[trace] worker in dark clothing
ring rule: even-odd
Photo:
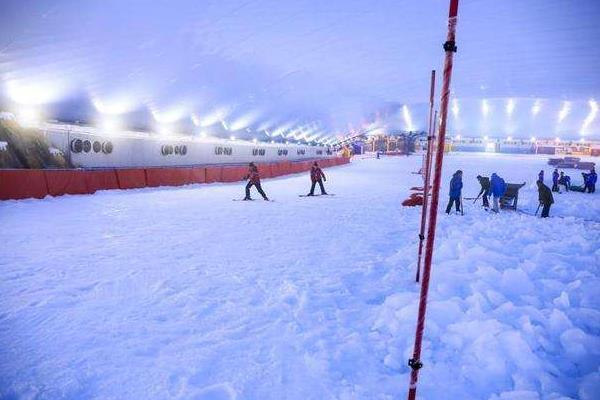
[[[538,175],[538,181],[542,182],[543,184],[544,178],[544,170],[540,170],[539,174]]]
[[[559,185],[563,185],[565,187],[565,191],[569,192],[571,185],[571,181],[570,176],[565,175],[564,172],[560,172],[560,176],[558,182]]]
[[[537,182],[538,187],[539,199],[539,203],[543,206],[542,211],[541,218],[545,218],[549,217],[549,211],[551,206],[554,202],[552,193],[550,189],[540,181]]]
[[[490,181],[488,177],[483,177],[479,175],[478,174],[477,179],[481,185],[481,189],[477,197],[482,196],[483,194],[482,200],[483,198],[483,207],[487,209],[489,206],[488,196],[490,195]]]
[[[588,186],[589,174],[587,173],[582,173],[584,172],[581,173],[583,180],[583,185],[573,185],[569,188],[573,191],[586,193]]]
[[[462,179],[462,170],[457,170],[454,174],[450,182],[449,201],[446,209],[446,213],[449,214],[454,202],[457,212],[460,212],[461,203],[460,198],[461,200],[461,191],[463,186]]]
[[[597,175],[593,166],[589,174],[585,174],[584,178],[585,182],[585,189],[586,187],[588,193],[595,193],[595,187],[597,180]]]
[[[319,166],[317,162],[314,162],[311,168],[310,174],[312,185],[309,194],[306,196],[314,196],[314,192],[316,184],[318,183],[321,191],[321,195],[327,195],[324,186],[323,181],[326,181],[326,177],[322,170]]]
[[[559,178],[559,174],[558,169],[555,169],[552,175],[552,183],[553,181],[552,190],[554,192],[559,192],[558,182]]]
[[[253,162],[249,162],[249,169],[248,174],[245,179],[249,179],[245,189],[245,198],[242,200],[253,200],[250,196],[250,190],[252,186],[255,186],[260,195],[262,196],[265,201],[269,200],[261,187],[260,178],[259,172],[257,166]]]

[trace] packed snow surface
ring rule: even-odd
[[[327,169],[327,189],[337,196],[300,198],[309,188],[308,174],[263,181],[264,189],[276,202],[232,202],[243,195],[242,183],[103,192],[92,195],[0,202],[0,399],[397,399],[406,396],[419,286],[414,283],[420,208],[404,208],[399,205],[410,193],[410,186],[421,185],[420,157],[356,159],[350,165]],[[440,214],[419,386],[419,399],[553,400],[598,399],[600,388],[600,194],[555,193],[556,203],[546,221],[523,212],[488,213],[466,200],[463,216]],[[552,173],[544,157],[473,154],[451,154],[446,157],[441,209],[445,206],[449,177],[456,168],[464,170],[464,197],[474,197],[479,190],[475,175],[496,172],[508,182],[528,184],[521,190],[520,209],[533,215],[538,202],[534,181],[540,168]],[[570,171],[575,184],[582,181],[578,171]]]

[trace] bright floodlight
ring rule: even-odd
[[[569,113],[571,108],[571,106],[570,102],[566,101],[565,101],[560,111],[559,110],[558,121],[559,123],[563,121]]]
[[[402,110],[402,112],[404,120],[406,126],[409,131],[413,131],[414,130],[413,127],[412,119],[407,105],[403,105]]]
[[[583,123],[581,130],[581,135],[584,135],[588,133],[587,130],[588,128],[592,123],[596,117],[598,112],[598,105],[596,101],[592,99],[590,100],[589,101],[590,111]]]
[[[230,129],[234,131],[243,129],[247,128],[255,122],[257,121],[261,114],[257,111],[246,113],[246,114],[230,122]]]
[[[100,128],[104,131],[106,131],[102,133],[112,134],[117,132],[121,127],[119,121],[115,118],[107,118],[100,122]]]
[[[509,117],[512,116],[513,111],[514,113],[515,106],[515,102],[512,98],[510,99],[509,99],[506,105],[506,112]]]
[[[160,135],[165,136],[170,136],[173,134],[173,130],[172,126],[164,124],[162,124],[158,126],[157,130]]]
[[[490,108],[487,100],[485,99],[483,99],[481,105],[481,110],[484,117],[486,117],[488,114],[490,110]]]
[[[155,121],[161,124],[169,124],[177,121],[181,119],[186,113],[185,108],[181,107],[177,107],[164,111],[159,111],[158,109],[151,107],[150,111]]]
[[[507,139],[508,141],[512,141],[512,137],[510,136],[508,136]]]
[[[532,136],[530,139],[531,142],[535,142],[536,138]]]
[[[236,138],[234,135],[231,135],[230,138],[230,140],[234,141]]]
[[[484,135],[484,140],[488,140],[489,139],[487,135],[485,137]]]
[[[91,101],[95,108],[100,114],[111,115],[117,115],[126,113],[132,110],[135,106],[134,102],[130,99],[124,97],[107,101],[103,100],[96,96],[93,96]]]
[[[60,99],[64,95],[65,89],[56,82],[33,82],[21,80],[9,80],[5,82],[6,92],[9,98],[14,102],[23,105],[38,105],[50,103]]]
[[[196,126],[203,127],[203,128],[208,127],[222,121],[227,117],[229,113],[227,108],[223,107],[224,108],[218,108],[214,110],[210,113],[203,116],[193,115],[192,120]]]
[[[201,122],[200,118],[194,114],[192,114],[191,117],[190,117],[193,124],[198,127],[199,125],[200,127]]]
[[[457,134],[455,137],[456,140],[460,140],[461,136]]]
[[[256,144],[257,143],[257,139],[255,138],[251,141]]]
[[[537,99],[532,107],[532,108],[531,112],[533,116],[535,116],[540,112],[541,108],[541,101]]]
[[[556,142],[560,142],[560,138],[558,137],[556,137],[555,140]]]
[[[457,118],[458,118],[459,110],[459,106],[458,101],[457,99],[453,99],[452,104],[452,112],[454,117]]]
[[[38,110],[34,108],[30,107],[25,107],[16,112],[16,117],[19,124],[25,127],[32,127],[36,126],[40,121],[41,123],[42,118]]]
[[[490,110],[490,105],[489,105],[487,100],[483,99],[485,100],[481,100],[481,112],[485,118],[489,114]]]

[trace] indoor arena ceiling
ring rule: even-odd
[[[283,137],[293,139],[316,139],[384,128],[416,130],[425,129],[430,69],[440,70],[447,24],[448,0],[401,1],[397,0],[155,0],[59,0],[53,1],[3,0],[0,18],[0,95],[2,108],[16,111],[33,109],[49,118],[99,123],[108,119],[131,126],[144,126],[156,131],[167,126],[178,131],[222,135],[234,132],[244,138]],[[533,136],[599,137],[600,65],[600,0],[461,0],[457,32],[458,51],[452,85],[451,134],[528,137]]]

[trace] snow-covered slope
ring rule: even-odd
[[[420,184],[419,157],[357,160],[351,165],[329,169],[327,187],[334,197],[298,198],[309,189],[306,175],[263,181],[263,188],[276,202],[231,202],[242,195],[242,184],[103,192],[92,195],[0,202],[0,398],[94,399],[402,399],[408,386],[408,360],[414,335],[418,286],[413,282],[420,208],[401,208],[411,186]],[[598,194],[560,193],[547,221],[515,211],[492,215],[467,202],[464,215],[440,215],[419,391],[421,399],[594,399],[600,391],[600,205]],[[476,175],[497,172],[509,182],[528,182],[521,192],[522,208],[534,213],[538,201],[533,181],[547,160],[535,157],[451,154],[446,158],[446,176],[459,168],[464,171],[465,197],[477,195]]]

